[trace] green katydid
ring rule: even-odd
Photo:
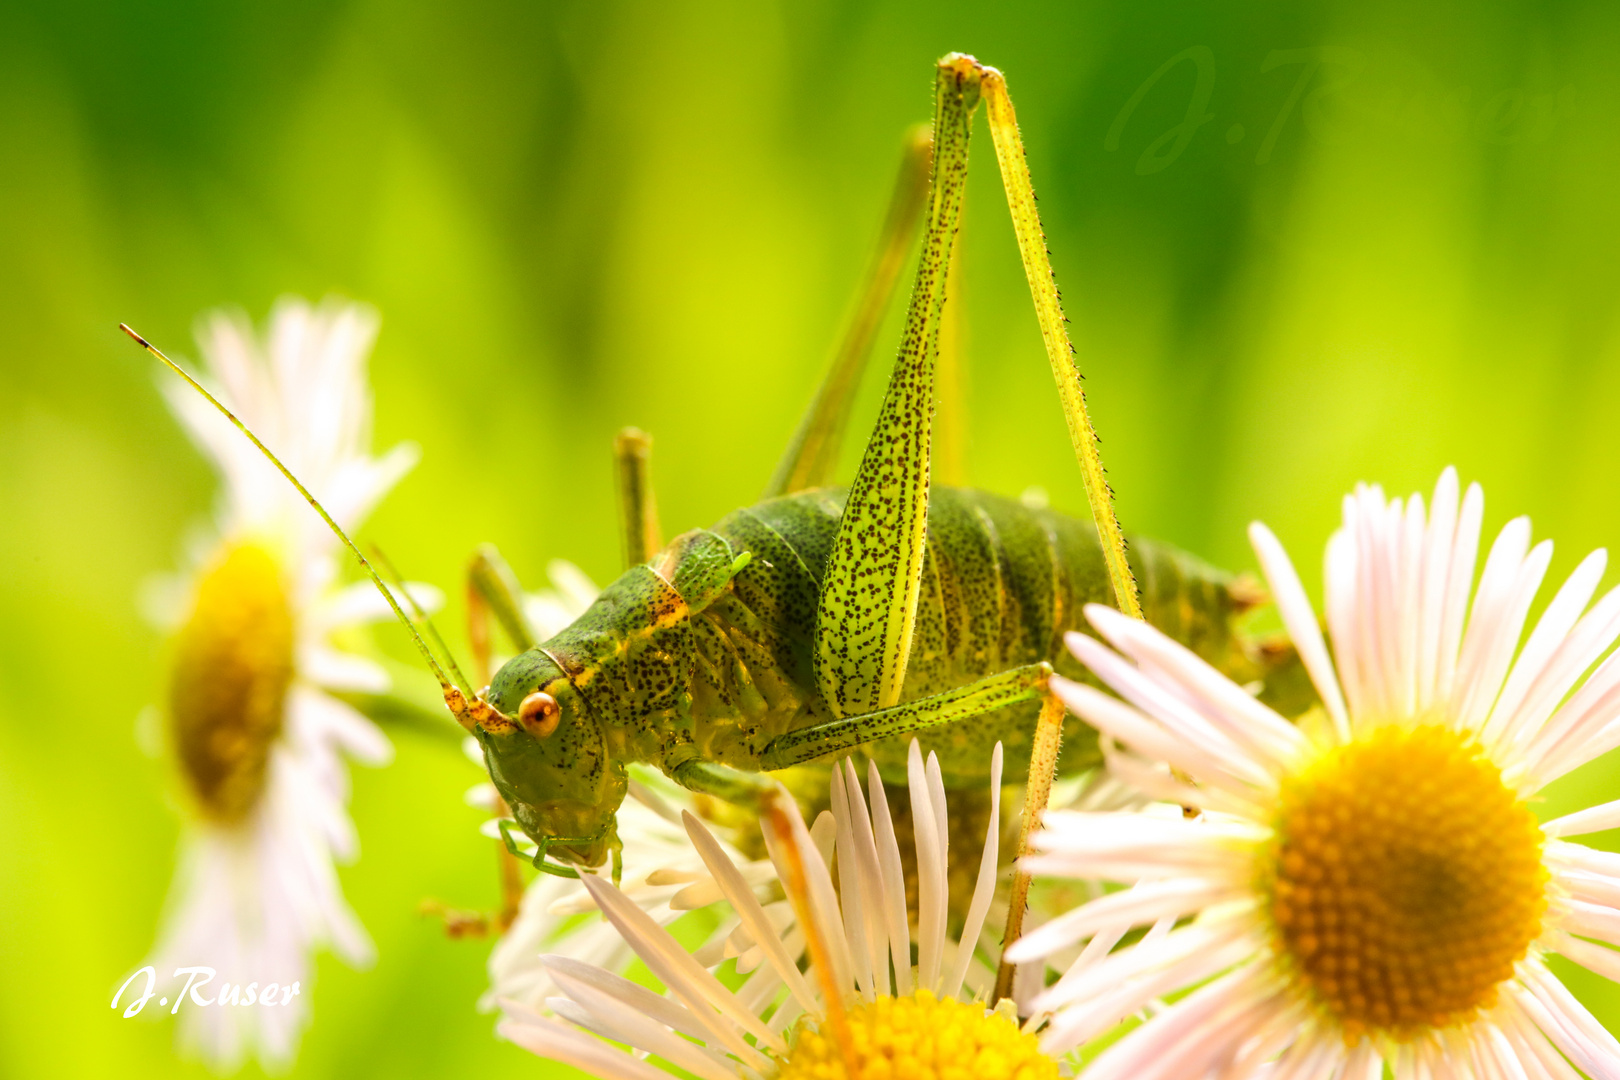
[[[534,864],[550,872],[600,865],[616,846],[615,819],[632,761],[650,763],[690,790],[753,806],[774,788],[763,774],[860,748],[887,771],[904,770],[904,747],[913,733],[939,755],[947,784],[984,783],[992,744],[1003,742],[1010,767],[1030,764],[1030,804],[1043,807],[1061,729],[1076,767],[1097,761],[1096,734],[1063,711],[1046,685],[1054,669],[1084,675],[1060,645],[1064,631],[1080,628],[1083,604],[1100,600],[1142,617],[1136,581],[1145,581],[1145,616],[1226,669],[1264,675],[1233,622],[1253,601],[1231,579],[1166,546],[1137,540],[1129,559],[1099,460],[1039,223],[1015,118],[1001,73],[959,53],[939,61],[923,247],[902,340],[875,430],[849,492],[828,486],[854,387],[926,189],[903,182],[891,212],[886,242],[847,341],[776,473],[766,500],[660,546],[646,471],[646,440],[621,438],[619,457],[629,567],[574,624],[546,642],[529,641],[507,573],[486,570],[472,582],[522,651],[476,693],[450,662],[451,679],[417,636],[453,715],[482,745],[493,782],[524,832],[540,847]],[[1092,508],[1090,523],[976,491],[931,485],[930,456],[941,309],[965,187],[970,123],[981,98],[986,100],[994,143],[1043,336]],[[351,541],[343,537],[385,594],[389,592]]]

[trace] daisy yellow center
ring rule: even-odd
[[[1382,727],[1336,750],[1282,786],[1275,847],[1263,859],[1262,882],[1274,928],[1292,972],[1353,1039],[1369,1029],[1399,1038],[1466,1020],[1495,1001],[1496,991],[1539,934],[1545,906],[1541,830],[1526,803],[1507,787],[1476,741],[1445,726]]]
[[[1041,1053],[1034,1035],[1022,1033],[1008,1017],[986,1012],[983,1006],[938,997],[925,990],[900,998],[884,996],[852,1007],[847,1014],[860,1080],[1058,1080],[1057,1062]],[[780,1080],[850,1080],[844,1053],[824,1023],[819,1029],[801,1021],[781,1069]]]
[[[225,824],[242,820],[263,792],[271,746],[281,730],[286,693],[293,674],[293,621],[277,561],[261,546],[244,542],[229,546],[198,580],[194,609],[175,640],[169,691],[169,709],[174,744],[185,776],[205,815]]]

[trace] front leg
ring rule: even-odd
[[[671,773],[672,778],[685,789],[696,793],[709,795],[745,809],[764,809],[776,789],[776,784],[762,773],[743,771],[695,758],[678,765]]]

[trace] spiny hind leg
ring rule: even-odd
[[[767,498],[830,484],[836,471],[847,421],[877,333],[890,304],[914,238],[927,199],[932,140],[926,125],[918,125],[906,134],[900,168],[880,237],[847,328],[822,382],[762,496]]]
[[[1102,544],[1110,579],[1119,609],[1138,618],[1142,617],[1135,582],[1126,560],[1125,541],[1113,508],[1112,496],[1097,446],[1098,440],[1088,415],[1080,373],[1048,253],[1016,115],[1001,72],[986,67],[982,71],[982,87],[992,139],[1028,283],[1092,513]]]
[[[1139,619],[1143,617],[1136,584],[1128,564],[1125,541],[1119,524],[1086,405],[1081,379],[1042,229],[1016,115],[1001,72],[987,68],[982,71],[982,91],[1005,192],[1044,343],[1102,547],[1117,608]],[[1026,807],[1019,846],[1020,857],[1027,851],[1028,840],[1046,806],[1061,736],[1062,706],[1049,695],[1044,702],[1026,792]],[[1004,943],[1009,943],[1020,934],[1029,880],[1021,870],[1016,876]],[[1011,994],[1013,969],[1004,962],[998,972],[995,995],[998,999]]]
[[[966,186],[970,122],[979,98],[979,67],[968,58],[952,55],[937,65],[932,185],[925,237],[903,336],[880,412],[849,494],[825,570],[818,602],[813,655],[817,687],[836,717],[862,715],[897,705],[903,683],[914,629],[926,539],[936,355],[950,254]]]
[[[968,336],[963,289],[963,236],[965,231],[967,204],[965,198],[952,251],[945,289],[946,297],[941,317],[936,379],[937,386],[931,467],[933,484],[959,486],[968,486],[967,453],[967,414],[965,377],[965,356]]]

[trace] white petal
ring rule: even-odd
[[[1204,783],[1214,785],[1246,799],[1254,798],[1256,784],[1231,776],[1224,763],[1238,761],[1229,745],[1224,757],[1178,733],[1171,732],[1132,707],[1089,686],[1053,676],[1048,685],[1070,710],[1103,732],[1131,746],[1147,757],[1166,761]],[[1108,677],[1119,677],[1120,671],[1101,654],[1108,651],[1094,641],[1090,649],[1082,647],[1081,651],[1105,669]],[[1269,779],[1262,773],[1260,779]]]
[[[1519,640],[1528,611],[1553,553],[1551,541],[1544,541],[1523,555],[1530,533],[1529,519],[1519,518],[1505,526],[1488,559],[1460,656],[1454,702],[1457,725],[1464,730],[1479,730],[1500,692]]]
[[[1586,711],[1595,702],[1600,702],[1620,681],[1620,664],[1615,664],[1615,654],[1598,666],[1561,708],[1559,704],[1586,669],[1608,648],[1620,630],[1620,587],[1609,592],[1582,618],[1529,693],[1514,727],[1512,746],[1501,751],[1509,769],[1536,776],[1536,767],[1567,738],[1571,747],[1583,744],[1588,736],[1595,733],[1592,722],[1606,723],[1616,714],[1612,705],[1600,705],[1596,712]]]
[[[1280,542],[1264,524],[1254,521],[1249,527],[1249,537],[1271,591],[1286,630],[1298,653],[1342,740],[1349,739],[1348,715],[1336,673],[1326,648],[1319,624],[1292,563]]]
[[[1545,844],[1544,855],[1545,861],[1553,868],[1555,873],[1571,868],[1590,873],[1620,879],[1620,853],[1597,850],[1583,845],[1550,838]]]
[[[1055,1014],[1050,1028],[1042,1037],[1042,1047],[1052,1048],[1081,1045],[1104,1033],[1155,999],[1196,984],[1254,955],[1255,941],[1236,939],[1214,944],[1183,956],[1175,963],[1148,970],[1137,976],[1114,983],[1094,997],[1064,1007]]]
[[[1582,1080],[1582,1078],[1531,1019],[1517,1001],[1507,997],[1495,1012],[1523,1059],[1533,1059],[1540,1067],[1542,1075],[1549,1080]]]
[[[497,1023],[497,1031],[501,1036],[541,1057],[569,1065],[606,1080],[668,1080],[668,1073],[598,1039],[580,1032],[554,1020],[536,1015],[532,1021],[524,1023],[508,1020]]]
[[[1579,899],[1565,898],[1559,902],[1559,925],[1576,933],[1595,938],[1614,944],[1620,944],[1620,911],[1606,904],[1598,904]]]
[[[1394,690],[1397,707],[1408,716],[1415,711],[1418,670],[1418,651],[1421,634],[1423,545],[1426,517],[1422,496],[1414,494],[1407,499],[1406,510],[1402,523],[1396,584],[1396,614],[1399,633],[1397,648],[1397,680]]]
[[[1421,711],[1430,708],[1436,702],[1443,622],[1456,527],[1459,495],[1457,472],[1448,466],[1442,473],[1434,490],[1423,546],[1418,616],[1416,705]]]
[[[1539,961],[1528,961],[1520,965],[1522,986],[1511,981],[1503,987],[1537,1026],[1569,1059],[1590,1076],[1610,1080],[1620,1079],[1620,1045]]]
[[[830,780],[830,806],[837,828],[836,848],[839,869],[839,903],[844,922],[843,930],[847,940],[857,984],[869,1001],[876,996],[876,965],[866,933],[867,918],[858,871],[852,871],[859,864],[844,770],[835,763]],[[886,968],[886,956],[878,958]]]
[[[779,786],[778,802],[788,820],[789,834],[784,836],[778,830],[774,815],[766,815],[761,821],[763,837],[779,875],[785,882],[790,876],[787,861],[790,856],[787,845],[792,845],[804,874],[811,917],[815,922],[814,929],[830,954],[833,982],[842,989],[853,985],[853,969],[836,894],[832,886],[826,859],[804,823],[796,802]],[[836,827],[830,814],[823,814],[817,822],[826,821],[829,835]]]
[[[322,500],[332,517],[347,531],[358,530],[380,501],[420,460],[420,449],[415,443],[403,442],[391,448],[378,459],[350,459],[334,469]],[[315,529],[320,523],[310,522],[310,529]]]
[[[1363,657],[1356,596],[1357,588],[1356,542],[1352,531],[1342,528],[1331,535],[1324,554],[1324,587],[1325,611],[1333,646],[1341,686],[1351,718],[1358,717],[1367,711],[1364,670],[1367,665]]]
[[[1581,754],[1589,742],[1603,731],[1620,713],[1620,651],[1611,654],[1532,736],[1523,752],[1527,768],[1543,783],[1587,760],[1590,756],[1580,756],[1570,764],[1571,755]]]
[[[1045,854],[1025,856],[1024,865],[1033,872],[1060,876],[1133,882],[1143,877],[1163,877],[1183,874],[1240,882],[1254,854],[1254,848],[1272,835],[1268,828],[1247,824],[1152,818],[1132,813],[1098,814],[1050,810],[1043,820],[1044,827],[1031,838],[1032,848]]]
[[[918,742],[913,739],[908,758],[908,771],[918,874],[918,978],[920,986],[931,991],[937,988],[941,965],[947,897],[945,854],[939,843],[940,830]]]
[[[1383,1062],[1368,1040],[1363,1040],[1350,1051],[1349,1059],[1345,1062],[1339,1075],[1340,1080],[1381,1080],[1383,1073]]]
[[[761,947],[789,990],[807,1010],[815,1008],[815,995],[794,961],[784,948],[778,933],[740,872],[706,826],[688,811],[682,811],[682,823],[703,861],[744,925]]]
[[[1615,909],[1620,909],[1620,878],[1561,867],[1555,868],[1553,874],[1557,887],[1571,898]]]
[[[1219,729],[1220,733],[1242,747],[1259,762],[1276,767],[1290,766],[1309,745],[1296,727],[1265,706],[1193,652],[1146,623],[1100,605],[1086,605],[1086,617],[1124,654],[1134,660],[1144,672],[1183,691],[1186,701]]]
[[[661,1016],[669,1015],[670,1010],[658,1009],[658,1017],[646,1012],[647,1001],[609,980],[578,978],[574,970],[559,966],[552,971],[558,986],[575,1002],[584,1008],[602,1031],[616,1040],[654,1054],[708,1080],[735,1080],[735,1068],[728,1062],[716,1061],[707,1047],[688,1041],[663,1026]],[[683,1029],[699,1027],[688,1012],[684,1017],[677,1015]],[[757,1068],[766,1060],[757,1054],[747,1060]]]
[[[1000,790],[1003,758],[1002,744],[998,741],[993,750],[989,788],[991,803],[981,854],[980,870],[964,922],[956,958],[940,990],[942,996],[955,997],[960,991],[996,888],[998,870]]]
[[[885,905],[884,914],[887,924],[897,993],[902,996],[912,993],[911,941],[906,904],[905,877],[885,790],[875,761],[868,760],[868,781],[869,803],[875,825],[875,838],[881,867]]]
[[[1620,951],[1574,937],[1568,934],[1561,933],[1555,937],[1553,945],[1556,951],[1568,959],[1612,981],[1620,982]]]
[[[606,916],[618,929],[652,971],[712,1032],[716,1040],[735,1053],[745,1056],[752,1050],[732,1028],[713,1015],[716,1011],[778,1053],[785,1051],[785,1047],[755,1015],[743,1008],[733,995],[714,976],[695,961],[689,953],[649,916],[611,885],[593,875],[581,874],[581,881]]]
[[[300,677],[317,686],[336,691],[353,691],[365,693],[384,693],[390,689],[391,682],[385,671],[375,662],[353,654],[339,651],[320,644],[307,644],[298,651],[297,666]]]
[[[299,721],[312,723],[311,735],[326,744],[334,746],[359,763],[375,767],[383,766],[393,761],[392,743],[377,725],[346,703],[323,693],[295,684],[290,695]]]
[[[1474,572],[1476,566],[1482,526],[1484,502],[1482,490],[1477,483],[1470,485],[1464,497],[1457,524],[1446,588],[1445,610],[1442,619],[1436,701],[1449,700],[1453,695]]]
[[[323,634],[333,629],[393,618],[394,610],[372,581],[363,580],[342,588],[334,595],[320,601],[308,616],[315,630]],[[391,585],[388,590],[408,613],[410,609],[409,600],[413,600],[425,611],[431,614],[443,607],[443,592],[430,584],[418,582],[406,582],[408,597]]]
[[[1229,973],[1186,997],[1102,1053],[1087,1069],[1087,1080],[1179,1080],[1201,1076],[1235,1051],[1278,1004],[1265,993],[1262,980],[1253,967]]]
[[[860,890],[869,960],[880,993],[890,993],[888,898],[885,893],[876,836],[852,760],[846,757],[842,764],[847,792],[851,793],[848,802],[855,857],[855,884]],[[841,869],[840,878],[842,886],[844,874]],[[903,911],[904,897],[899,900]]]
[[[1583,835],[1620,827],[1620,800],[1615,800],[1547,821],[1542,827],[1543,832],[1550,837]]]
[[[1299,1046],[1302,1041],[1309,1041],[1309,1032],[1306,1027],[1307,1013],[1298,1002],[1282,1004],[1269,1019],[1259,1022],[1253,1035],[1218,1073],[1213,1074],[1215,1080],[1238,1080],[1258,1076],[1274,1078],[1281,1062],[1276,1060],[1293,1047]]]
[[[1248,820],[1264,820],[1271,810],[1265,799],[1242,799],[1231,793],[1212,787],[1194,787],[1175,779],[1168,765],[1121,750],[1112,738],[1104,737],[1098,741],[1106,766],[1111,778],[1130,785],[1144,799],[1217,812]],[[1124,807],[1133,811],[1140,808]]]
[[[1214,917],[1172,930],[1150,941],[1145,938],[1130,947],[1107,953],[1101,960],[1094,955],[1089,962],[1075,964],[1054,984],[1037,997],[1033,1004],[1037,1010],[1054,1010],[1111,993],[1115,988],[1135,979],[1152,976],[1156,972],[1182,968],[1185,964],[1232,949],[1248,950],[1251,955],[1262,947],[1255,931],[1254,911],[1234,905]]]
[[[1141,883],[1128,890],[1108,894],[1062,914],[1022,937],[1006,950],[1006,960],[1021,963],[1041,958],[1086,938],[1102,929],[1118,924],[1137,926],[1156,921],[1167,916],[1183,916],[1241,894],[1236,885],[1193,878],[1180,878]]]
[[[1524,646],[1482,731],[1483,738],[1489,743],[1500,744],[1514,735],[1526,718],[1521,716],[1521,707],[1536,684],[1547,671],[1586,608],[1606,567],[1606,551],[1598,549],[1587,556],[1566,581],[1549,604]],[[1573,671],[1567,672],[1567,681],[1554,698],[1555,702],[1581,672],[1608,646],[1606,642],[1598,651]]]
[[[1399,504],[1387,502],[1379,486],[1358,485],[1345,520],[1345,531],[1353,531],[1356,543],[1355,594],[1356,633],[1359,639],[1362,688],[1368,711],[1387,715],[1395,706],[1392,691],[1395,678],[1394,665],[1398,638],[1394,610],[1395,538],[1390,536],[1388,526],[1399,519]]]
[[[1134,706],[1154,719],[1179,738],[1193,744],[1225,773],[1263,790],[1275,787],[1275,777],[1270,771],[1181,697],[1171,692],[1150,674],[1139,669],[1098,642],[1081,634],[1072,633],[1065,637],[1072,653],[1094,673]],[[1087,613],[1101,619],[1103,626],[1111,625],[1105,614],[1110,610],[1097,605],[1090,605]]]

